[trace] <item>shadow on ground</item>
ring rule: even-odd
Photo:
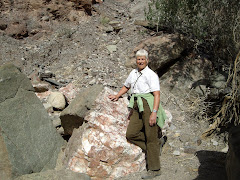
[[[226,153],[213,151],[207,151],[201,150],[203,151],[198,151],[196,152],[196,156],[198,157],[200,164],[198,171],[198,177],[193,180],[227,180],[227,176],[225,168]]]

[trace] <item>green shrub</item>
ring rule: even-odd
[[[153,0],[148,4],[148,8],[145,11],[145,16],[152,26],[156,27],[157,31],[168,28],[172,31],[184,33],[195,40],[196,49],[204,48],[204,51],[210,54],[214,57],[214,61],[217,66],[220,61],[226,64],[233,60],[236,56],[240,47],[240,0],[182,0],[181,1],[175,0]]]

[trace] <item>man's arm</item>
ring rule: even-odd
[[[157,114],[158,113],[153,111],[158,111],[159,106],[160,102],[160,91],[155,91],[153,92],[154,98],[153,110],[149,118],[149,125],[152,126],[156,124]]]
[[[124,94],[128,92],[127,91],[131,88],[127,88],[126,86],[123,86],[120,90],[117,95],[110,95],[107,97],[113,101],[117,101],[119,98],[120,97]]]

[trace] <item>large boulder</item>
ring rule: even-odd
[[[179,61],[169,68],[169,69],[161,78],[161,85],[167,87],[165,86],[170,86],[170,88],[174,91],[176,91],[177,96],[182,96],[182,93],[187,91],[185,90],[195,89],[198,93],[202,95],[206,91],[208,86],[210,86],[210,79],[213,68],[212,62],[208,59],[199,57],[200,58],[190,58],[183,61]]]
[[[65,150],[65,154],[64,163],[66,167],[76,172],[85,173],[96,179],[115,179],[126,175],[132,173],[144,170],[145,168],[145,157],[141,149],[135,145],[128,142],[125,134],[129,122],[128,117],[129,113],[127,107],[128,102],[127,98],[121,98],[116,102],[112,102],[108,97],[109,94],[113,94],[114,92],[108,88],[105,88],[98,96],[96,100],[96,106],[89,112],[85,118],[88,123],[84,123],[80,128],[74,130],[72,135]]]
[[[238,180],[240,176],[240,170],[239,172],[240,166],[240,126],[239,126],[232,128],[230,132],[229,133],[229,140],[228,145],[229,143],[229,149],[227,154],[226,167],[227,174],[228,180]]]
[[[67,108],[63,110],[60,116],[61,122],[61,124],[64,129],[64,134],[67,135],[72,135],[73,129],[76,128],[77,128],[83,124],[84,118],[86,114],[94,105],[95,100],[98,94],[102,91],[103,87],[102,85],[94,85],[81,91],[76,97],[70,104]]]
[[[23,89],[27,91],[34,91],[33,87],[32,86],[27,77],[22,74],[19,69],[18,69],[14,66],[10,64],[9,65],[1,66],[0,69],[0,95],[1,93],[0,99],[0,103],[1,103],[8,99],[14,98],[19,89]]]
[[[5,145],[4,140],[2,134],[1,129],[0,127],[0,175],[1,179],[7,180],[11,179],[11,173],[12,171],[11,164],[9,160],[8,155],[6,144]]]
[[[177,96],[181,97],[183,93],[190,92],[192,97],[204,96],[209,98],[213,100],[219,98],[219,93],[226,94],[227,90],[228,89],[224,88],[226,83],[227,77],[217,72],[214,72],[214,68],[213,64],[210,60],[205,57],[195,57],[193,52],[186,57],[182,60],[177,62],[172,66],[167,68],[167,72],[165,73],[159,71],[162,92],[169,92],[173,93]],[[161,98],[163,101],[164,96],[161,96]],[[164,97],[168,97],[168,95]]]
[[[182,52],[186,49],[187,49],[187,44],[188,44],[186,40],[182,35],[178,34],[163,34],[160,36],[152,37],[140,43],[133,51],[129,58],[125,63],[126,67],[129,67],[136,68],[136,60],[135,56],[136,52],[140,49],[144,49],[148,51],[149,53],[149,58],[150,60],[149,65],[152,70],[155,70],[160,69],[169,64],[175,61],[176,61],[176,59],[180,57]]]
[[[48,115],[42,104],[36,96],[33,88],[28,78],[23,74],[13,65],[5,65],[0,68],[0,126],[4,147],[1,151],[0,154],[3,153],[7,155],[6,162],[9,162],[11,178],[17,176],[54,168],[56,164],[56,160],[61,147],[64,141],[63,140],[53,127]],[[4,171],[4,169],[0,169],[0,171]],[[7,174],[9,174],[9,170],[8,168]]]
[[[19,177],[13,180],[88,180],[92,179],[87,175],[82,173],[77,173],[70,170],[64,169],[62,170],[50,170],[43,172],[30,174],[28,175],[24,175]]]

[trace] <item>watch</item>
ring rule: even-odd
[[[153,112],[155,112],[156,114],[157,110],[153,109],[152,113]]]

